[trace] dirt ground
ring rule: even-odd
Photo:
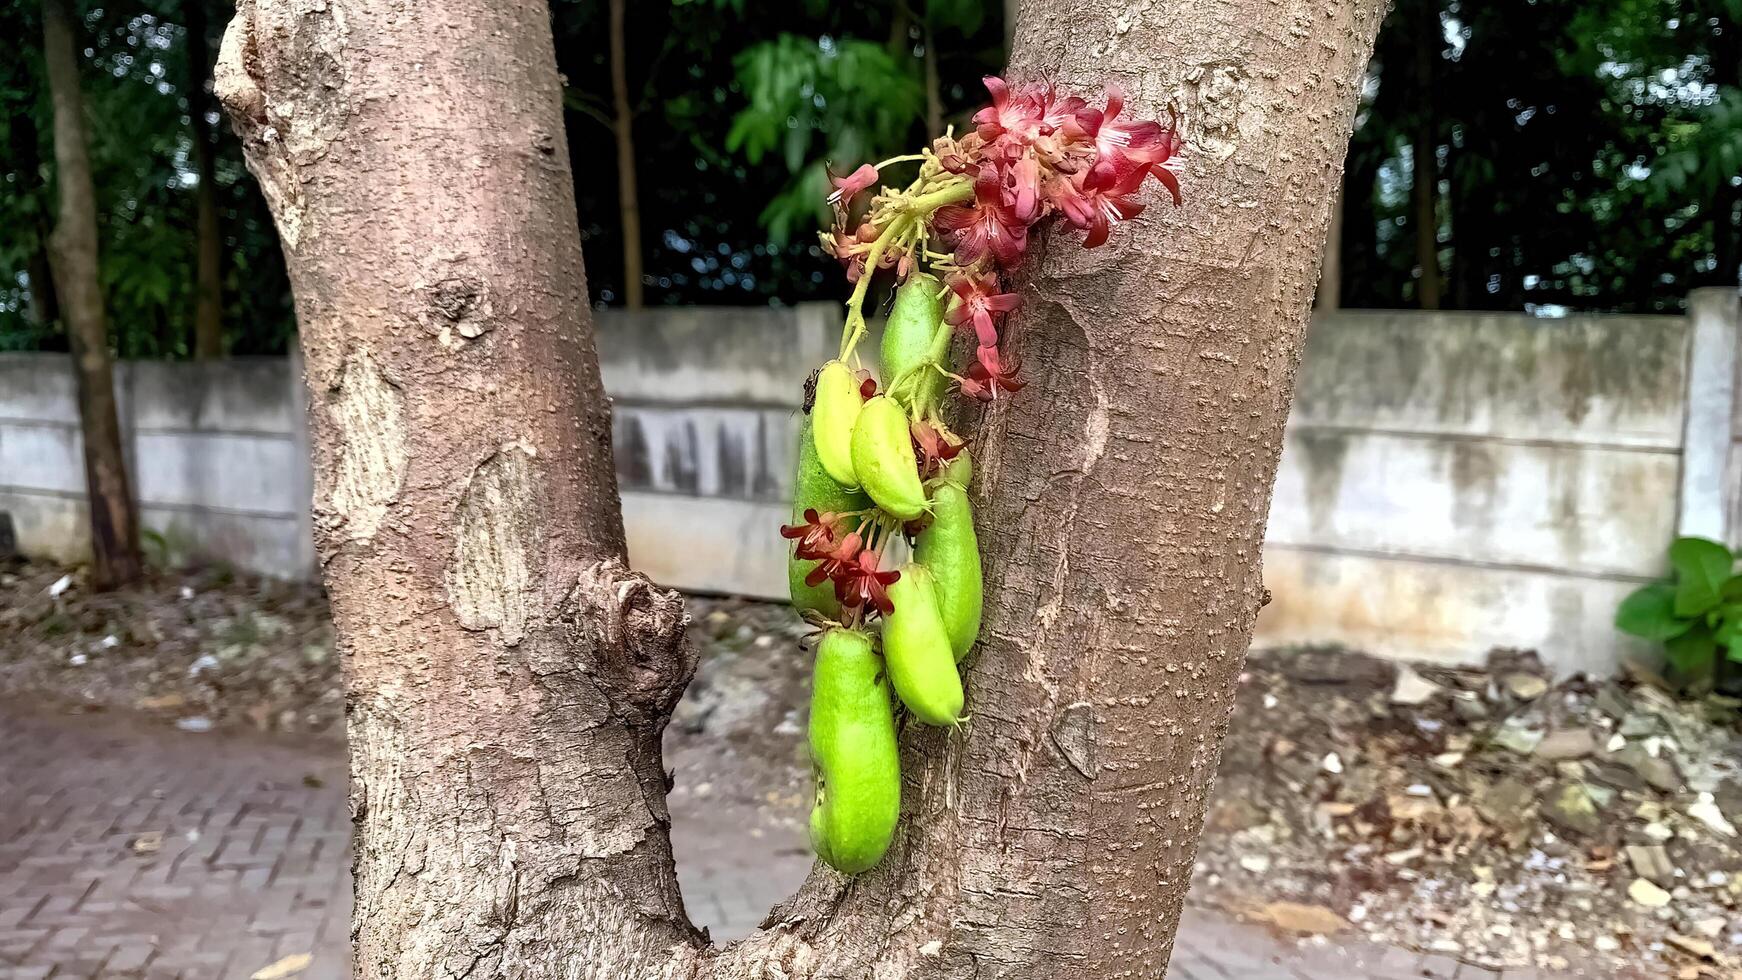
[[[1344,650],[1285,650],[1256,654],[1244,672],[1191,899],[1303,937],[1364,938],[1487,967],[1603,976],[1740,978],[1742,883],[1742,760],[1738,702],[1716,697],[1681,701],[1644,671],[1622,679],[1546,681],[1529,655],[1495,654],[1485,670],[1404,669]],[[91,596],[77,573],[42,564],[14,565],[0,575],[0,688],[82,705],[140,710],[188,732],[240,727],[337,740],[343,715],[332,633],[319,589],[208,573],[158,574],[142,588]],[[716,778],[679,782],[674,806],[708,802],[753,815],[759,830],[800,836],[810,791],[803,737],[809,666],[799,643],[808,629],[780,605],[702,598],[692,600],[692,635],[702,648],[701,667],[667,734],[668,758],[678,771],[716,773]]]

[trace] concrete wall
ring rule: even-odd
[[[120,364],[115,377],[126,450],[149,549],[171,561],[220,560],[242,568],[287,577],[307,576],[315,568],[308,521],[309,476],[305,445],[299,441],[302,423],[300,389],[292,386],[289,362],[281,358],[241,358],[214,364],[143,362]],[[88,556],[87,512],[74,379],[68,361],[60,355],[0,354],[0,511],[11,515],[23,552],[71,561]]]
[[[1264,562],[1273,601],[1260,619],[1260,643],[1342,643],[1389,655],[1447,662],[1478,660],[1494,646],[1533,648],[1561,669],[1606,669],[1630,648],[1608,625],[1620,596],[1661,571],[1663,548],[1679,529],[1730,539],[1742,513],[1742,405],[1739,401],[1735,295],[1708,290],[1693,299],[1688,317],[1580,317],[1550,320],[1511,315],[1344,312],[1322,318],[1312,327],[1272,508]],[[781,310],[660,310],[600,316],[602,370],[616,407],[614,429],[632,561],[658,580],[688,589],[782,596],[785,553],[773,527],[785,520],[802,381],[837,343],[836,306]],[[145,523],[161,531],[176,559],[216,559],[276,575],[312,575],[300,387],[286,361],[258,360],[213,365],[129,364],[118,378]],[[62,359],[51,355],[0,355],[0,510],[11,511],[25,551],[71,559],[87,548],[71,377]]]

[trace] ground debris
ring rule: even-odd
[[[319,586],[242,576],[217,568],[183,572],[153,570],[141,584],[113,592],[92,593],[82,571],[44,563],[16,562],[0,570],[0,689],[66,703],[86,710],[114,708],[160,715],[190,731],[237,726],[325,736],[342,736],[343,703],[328,607]]]
[[[1674,977],[1704,941],[1725,970],[1742,937],[1732,925],[1742,896],[1742,847],[1733,835],[1742,814],[1742,744],[1734,702],[1675,698],[1641,677],[1594,683],[1579,678],[1553,684],[1528,655],[1499,659],[1490,672],[1418,666],[1401,675],[1362,655],[1315,650],[1304,682],[1286,650],[1257,655],[1250,660],[1218,774],[1217,799],[1242,801],[1242,827],[1225,830],[1212,821],[1200,847],[1192,900],[1241,913],[1277,901],[1325,906],[1375,942],[1446,954],[1487,967],[1619,977]],[[1266,748],[1280,742],[1308,766],[1283,766]],[[1261,853],[1267,859],[1262,876],[1242,872],[1239,860]],[[1338,772],[1317,764],[1334,755]]]
[[[1487,670],[1417,666],[1401,679],[1396,665],[1357,654],[1323,649],[1255,655],[1243,674],[1189,897],[1321,942],[1332,931],[1489,967],[1620,978],[1713,977],[1737,980],[1742,900],[1742,743],[1733,699],[1671,697],[1648,671],[1597,684],[1579,679],[1552,684],[1529,655],[1506,654]],[[208,718],[216,729],[241,726],[341,735],[343,700],[327,607],[318,587],[241,579],[216,571],[155,575],[139,589],[90,595],[80,576],[55,565],[0,566],[0,682],[10,692],[156,715],[166,724]],[[754,830],[801,841],[812,792],[804,733],[809,677],[808,628],[781,605],[692,597],[690,636],[701,652],[699,670],[664,737],[668,766],[719,775],[704,782],[676,781],[672,800],[741,812]]]

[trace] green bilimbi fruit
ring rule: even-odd
[[[860,394],[861,379],[841,360],[832,360],[823,365],[818,375],[811,413],[812,435],[820,462],[827,474],[843,487],[854,488],[858,486],[858,478],[855,474],[852,451],[853,432],[864,402]]]
[[[887,587],[894,611],[883,619],[883,649],[891,684],[910,712],[922,722],[940,726],[955,726],[961,722],[965,696],[950,642],[939,608],[933,577],[925,566],[911,562],[900,568],[900,579]]]
[[[931,522],[917,537],[914,556],[933,576],[939,613],[956,661],[960,661],[971,649],[980,630],[983,595],[982,570],[970,503],[965,490],[950,479],[955,472],[953,464],[932,494],[933,517]],[[966,453],[958,456],[958,462],[967,460]]]
[[[862,492],[842,487],[822,467],[812,436],[812,419],[807,414],[801,427],[794,484],[793,524],[801,524],[805,510],[813,508],[820,513],[861,511],[870,507],[870,501]],[[840,607],[831,583],[827,580],[815,586],[806,585],[805,578],[819,562],[789,556],[788,567],[789,587],[793,605],[800,612],[813,610],[831,618],[839,615]]]
[[[900,774],[897,741],[883,660],[873,652],[871,638],[861,631],[838,628],[825,632],[818,647],[814,667],[809,737],[816,778],[816,796],[809,823],[813,848],[823,861],[843,873],[854,874],[873,868],[890,846],[900,810]]]
[[[881,345],[881,366],[885,381],[909,407],[934,402],[942,395],[946,378],[941,372],[922,366],[935,363],[942,352],[934,350],[943,316],[941,295],[943,288],[936,278],[916,272],[897,291],[894,306],[884,327]]]
[[[964,448],[955,458],[945,465],[942,475],[942,480],[965,490],[971,482],[973,474],[973,467],[971,457]]]
[[[907,413],[899,403],[885,395],[878,395],[865,402],[853,429],[851,443],[851,457],[857,480],[877,506],[900,520],[911,520],[926,511],[927,501],[914,454]]]

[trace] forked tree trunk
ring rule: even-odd
[[[202,361],[224,357],[222,306],[222,240],[218,214],[214,135],[208,116],[213,104],[208,85],[211,66],[207,36],[206,0],[183,0],[185,16],[188,100],[194,159],[198,180],[196,191],[196,277],[193,355]]]
[[[1040,248],[1011,335],[1031,366],[1032,385],[980,426],[982,531],[991,570],[986,638],[968,673],[973,721],[966,733],[905,732],[904,830],[880,869],[852,881],[821,868],[758,934],[722,949],[706,945],[685,918],[671,862],[659,735],[694,666],[677,599],[625,570],[604,400],[587,311],[547,10],[538,0],[347,4],[343,18],[311,0],[243,0],[220,57],[219,87],[278,220],[297,298],[315,431],[319,544],[346,662],[356,824],[358,978],[438,976],[698,980],[892,977],[1057,980],[1161,975],[1169,954],[1231,697],[1261,595],[1258,551],[1320,245],[1381,0],[1198,0],[1159,7],[1132,25],[1093,5],[1025,7],[1016,70],[1082,91],[1121,81],[1141,114],[1180,109],[1190,138],[1189,213],[1157,212],[1099,251]]]
[[[114,392],[108,334],[99,271],[99,252],[95,195],[86,143],[84,108],[79,78],[74,15],[68,0],[43,0],[44,54],[51,97],[58,196],[55,227],[50,244],[55,292],[66,326],[77,386],[93,555],[92,585],[102,590],[137,580],[142,571],[135,506],[128,477]]]

